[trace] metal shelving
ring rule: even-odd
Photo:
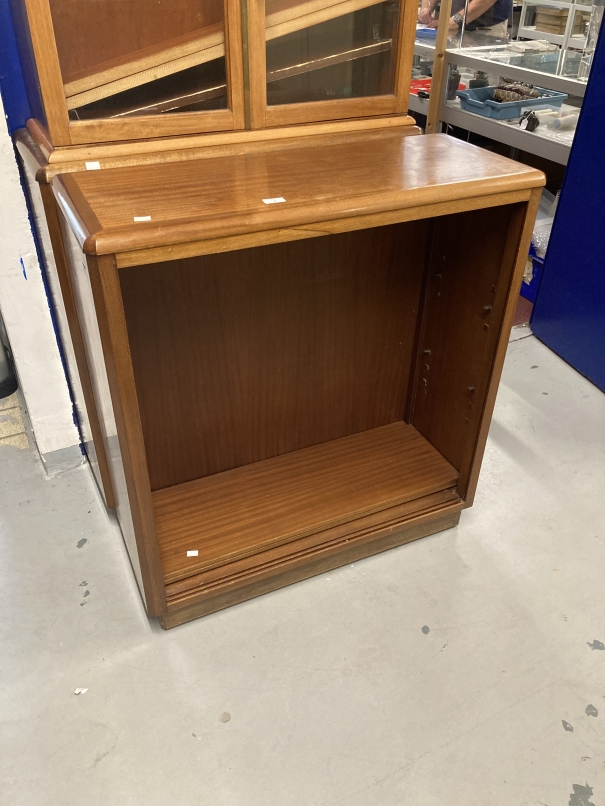
[[[529,153],[535,154],[560,164],[566,165],[569,157],[570,147],[568,143],[563,142],[523,130],[517,125],[512,125],[506,122],[484,117],[461,109],[458,103],[448,102],[442,105],[440,117],[443,122],[453,126],[459,127]]]
[[[492,74],[496,73],[549,89],[580,97],[584,96],[586,83],[570,77],[552,74],[486,58],[486,54],[494,50],[494,47],[478,47],[466,49],[447,49],[446,54],[446,64],[463,64]]]
[[[409,110],[426,116],[428,111],[428,100],[426,99],[420,98],[416,95],[410,92],[409,101]]]
[[[567,140],[545,132],[541,134],[529,132],[505,121],[499,121],[462,110],[458,102],[441,101],[439,118],[443,122],[506,144],[524,151],[538,155],[563,165],[567,164],[573,137],[571,132]],[[586,83],[573,78],[509,64],[488,58],[488,54],[494,52],[497,46],[480,46],[469,48],[448,48],[445,53],[446,65],[464,65],[494,75],[507,77],[582,98],[586,88]],[[410,94],[409,110],[426,116],[428,109],[428,101]],[[583,11],[590,10],[590,6],[559,3],[554,0],[525,0],[524,4],[572,7]],[[433,54],[434,47],[417,41],[414,50],[415,54],[426,58]],[[445,86],[440,90],[445,94]]]

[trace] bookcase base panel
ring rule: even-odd
[[[408,518],[402,522],[375,527],[371,532],[343,539],[335,545],[321,545],[314,554],[302,561],[295,556],[286,559],[267,575],[259,574],[256,579],[253,574],[247,584],[227,581],[206,592],[199,592],[193,604],[181,603],[168,605],[168,612],[159,618],[162,629],[168,629],[291,584],[407,543],[456,526],[460,518],[460,512],[464,505],[451,490],[451,503],[424,515]]]

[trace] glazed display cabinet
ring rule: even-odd
[[[408,0],[246,0],[190,0],[11,0],[24,62],[28,63],[29,95],[34,116],[29,131],[52,148],[278,126],[287,124],[406,113],[413,44],[414,4]]]

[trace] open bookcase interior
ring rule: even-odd
[[[379,526],[408,520],[461,503],[466,493],[515,258],[506,238],[518,237],[519,207],[511,205],[309,239],[122,269],[119,274],[165,586],[175,607],[232,578],[244,583],[253,575],[298,553],[337,551],[351,540],[374,534]],[[481,257],[469,246],[476,231],[484,233]]]

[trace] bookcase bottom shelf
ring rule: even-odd
[[[198,599],[222,597],[226,587],[232,592],[298,567],[299,579],[307,575],[305,566],[320,559],[340,565],[339,552],[371,541],[384,533],[437,518],[461,503],[455,489],[459,473],[411,426],[397,422],[155,492],[153,496],[156,527],[162,560],[169,610],[186,607]],[[362,549],[360,556],[383,549]]]
[[[159,618],[162,628],[167,629],[317,575],[453,527],[458,524],[464,504],[452,489],[414,501],[416,512],[401,513],[392,520],[385,519],[382,525],[370,524],[366,518],[365,528],[359,520],[350,524],[357,529],[330,541],[324,533],[325,540],[311,549],[297,551],[299,541],[282,548],[281,558],[276,550],[263,553],[266,559],[265,563],[217,580],[215,584],[201,584],[179,596],[172,594],[171,588],[176,586],[167,586],[168,611]],[[414,508],[408,504],[409,511]]]

